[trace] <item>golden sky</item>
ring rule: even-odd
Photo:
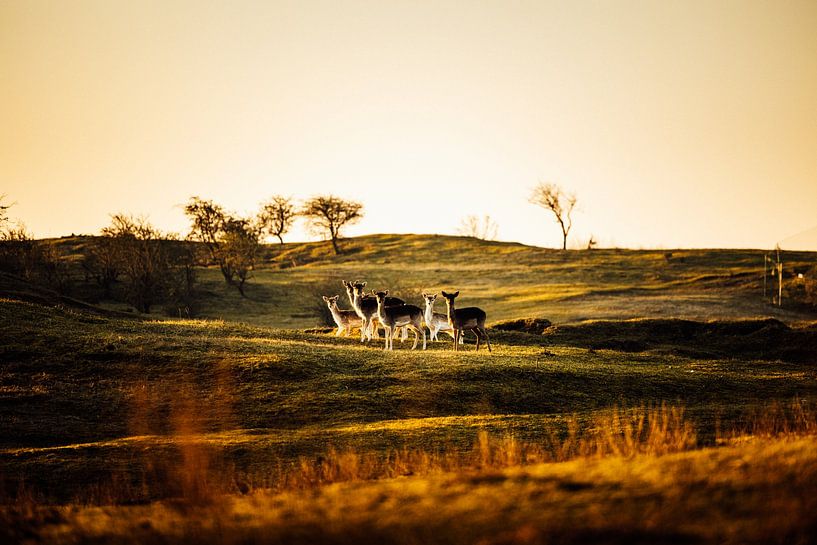
[[[113,212],[144,214],[163,230],[183,232],[187,225],[180,206],[191,194],[213,199],[238,212],[253,212],[258,202],[275,193],[304,197],[325,191],[364,202],[366,217],[349,234],[384,232],[453,233],[466,214],[489,214],[499,223],[499,238],[547,246],[560,245],[560,231],[546,214],[526,202],[531,187],[539,181],[553,181],[578,193],[580,209],[575,218],[575,245],[594,235],[601,244],[635,247],[765,247],[817,224],[817,2],[699,1],[432,2],[272,1],[73,1],[0,0],[0,189],[15,205],[10,212],[38,236],[99,232]],[[307,238],[300,228],[289,239]]]

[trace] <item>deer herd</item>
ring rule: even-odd
[[[409,329],[415,334],[412,350],[416,349],[421,335],[424,351],[427,344],[426,327],[429,331],[431,340],[438,340],[438,332],[444,332],[454,339],[454,350],[459,350],[459,345],[464,343],[464,331],[471,330],[476,336],[476,351],[480,346],[480,341],[484,340],[490,353],[491,345],[485,328],[486,312],[476,307],[456,308],[454,303],[460,291],[452,293],[441,292],[447,306],[447,313],[436,313],[433,308],[438,294],[422,294],[425,304],[425,309],[409,304],[397,297],[389,297],[389,290],[379,291],[372,290],[370,294],[363,292],[367,282],[352,282],[342,281],[353,310],[341,310],[338,306],[339,296],[323,297],[337,326],[337,336],[343,334],[349,336],[353,328],[360,328],[362,342],[378,338],[378,323],[385,331],[385,350],[393,350],[393,342],[398,330],[402,331],[402,340],[406,340]]]

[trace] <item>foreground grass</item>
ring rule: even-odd
[[[405,448],[431,452],[469,450],[482,430],[499,437],[510,434],[522,441],[539,441],[555,430],[564,434],[571,420],[592,423],[594,415],[614,407],[657,406],[664,402],[685,406],[703,444],[713,444],[718,426],[740,426],[747,408],[774,400],[817,399],[817,370],[812,359],[785,361],[746,349],[738,359],[669,350],[667,343],[635,352],[583,347],[577,329],[553,337],[494,331],[495,353],[453,353],[448,343],[436,343],[427,351],[383,353],[378,346],[361,345],[358,341],[291,330],[272,330],[221,322],[187,321],[146,322],[102,317],[8,300],[0,302],[0,474],[8,497],[21,487],[43,500],[70,501],[119,482],[134,488],[134,498],[145,500],[176,493],[160,488],[174,464],[186,456],[183,443],[205,443],[217,459],[248,483],[262,483],[283,465],[323,456],[328,450],[382,453]]]
[[[197,506],[166,502],[143,506],[94,508],[19,506],[2,510],[2,531],[10,542],[26,537],[32,543],[304,543],[508,544],[523,543],[812,543],[816,527],[817,443],[813,437],[756,439],[725,447],[659,456],[611,457],[491,471],[459,472],[367,482],[340,483],[310,491],[275,494],[260,492],[245,497],[225,496]]]

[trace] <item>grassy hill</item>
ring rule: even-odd
[[[343,240],[344,255],[334,256],[327,242],[267,245],[247,289],[248,298],[242,298],[235,289],[225,286],[217,269],[203,269],[198,272],[201,291],[199,317],[235,321],[274,328],[306,328],[319,325],[320,295],[340,294],[342,307],[349,308],[340,280],[365,279],[371,288],[386,288],[421,306],[421,291],[461,290],[461,305],[474,305],[486,309],[489,323],[525,317],[541,317],[560,324],[592,319],[665,318],[718,319],[775,317],[786,322],[814,320],[817,314],[788,306],[781,309],[768,305],[762,298],[763,251],[757,250],[626,250],[560,251],[510,243],[437,235],[373,235]],[[86,236],[51,240],[67,258],[77,264],[89,241]],[[817,252],[786,252],[786,272],[805,270],[817,263]],[[122,306],[103,303],[107,307],[122,310]]]
[[[347,253],[336,259],[319,243],[269,247],[245,298],[223,285],[216,270],[200,270],[203,320],[133,315],[104,300],[99,308],[0,276],[0,538],[44,542],[155,540],[173,543],[221,541],[233,534],[237,542],[363,542],[366,534],[376,541],[463,543],[597,542],[606,535],[611,543],[712,541],[767,542],[777,529],[784,538],[806,535],[814,471],[814,435],[817,431],[817,323],[807,311],[766,306],[759,296],[761,252],[736,250],[563,252],[451,237],[381,235],[344,241]],[[452,352],[450,340],[430,344],[427,351],[382,352],[382,346],[303,329],[316,324],[318,295],[339,293],[343,278],[366,278],[373,287],[389,287],[411,299],[424,289],[461,289],[463,303],[486,308],[495,352]],[[68,259],[79,260],[83,238],[52,240]],[[76,505],[141,503],[175,497],[174,501],[137,506],[77,510]],[[808,266],[815,254],[789,255],[791,263]],[[590,521],[586,533],[572,533],[570,521]],[[450,516],[471,533],[445,529]],[[777,512],[791,513],[786,526],[772,521]],[[527,317],[550,318],[556,325],[520,320]],[[748,516],[762,516],[766,526],[745,523]],[[781,500],[765,512],[768,495]]]

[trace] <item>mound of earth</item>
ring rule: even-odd
[[[0,271],[0,298],[12,299],[52,307],[58,306],[106,317],[137,319],[138,316],[130,313],[101,308],[68,296],[63,295],[51,289],[27,281],[17,276]]]
[[[574,325],[553,326],[544,331],[543,335],[552,343],[594,349],[604,349],[631,352],[639,352],[649,350],[663,350],[690,357],[738,357],[806,363],[817,363],[817,323],[804,327],[793,328],[776,319],[725,321],[699,321],[676,319],[640,319],[621,321],[592,321]]]
[[[551,327],[552,323],[548,320],[543,318],[526,318],[522,319],[518,319],[500,322],[492,326],[492,329],[495,329],[503,331],[512,331],[521,332],[538,335],[542,334],[547,328]]]

